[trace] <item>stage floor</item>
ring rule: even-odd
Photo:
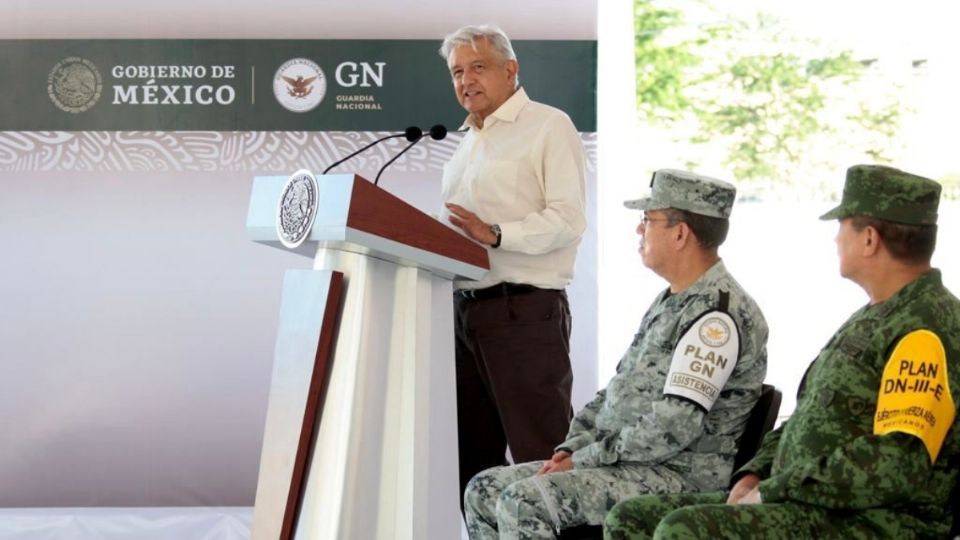
[[[94,507],[86,508],[0,508],[0,540],[212,540],[249,540],[253,507],[201,507],[113,508]]]

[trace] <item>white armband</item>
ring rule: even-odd
[[[730,315],[721,311],[710,311],[701,316],[679,340],[674,351],[671,365],[663,391],[664,395],[671,395],[685,398],[699,404],[707,411],[711,409],[728,379],[734,370],[739,356],[739,334],[737,326]]]

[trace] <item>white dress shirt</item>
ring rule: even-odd
[[[491,270],[479,281],[457,281],[454,288],[481,288],[504,282],[529,284],[544,288],[561,289],[567,286],[572,278],[577,249],[585,226],[585,156],[580,138],[568,116],[558,109],[530,100],[521,87],[494,112],[484,120],[482,130],[468,119],[464,126],[469,128],[457,150],[443,169],[442,200],[460,205],[476,214],[486,223],[499,225],[503,234],[499,248],[488,248]],[[449,225],[449,211],[442,208],[440,220]]]

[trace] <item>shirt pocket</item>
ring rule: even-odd
[[[499,160],[487,160],[477,171],[470,184],[471,198],[477,205],[477,209],[489,219],[501,220],[506,219],[513,219],[517,216],[508,215],[517,199],[517,191],[519,163],[515,161]]]

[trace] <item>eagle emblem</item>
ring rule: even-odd
[[[701,342],[711,347],[720,347],[724,345],[729,341],[731,333],[731,329],[727,322],[720,317],[716,316],[712,316],[703,320],[699,330],[699,334]]]
[[[705,331],[709,339],[714,340],[720,340],[724,336],[724,332],[722,329],[714,327],[706,327]]]
[[[318,185],[315,177],[309,170],[301,169],[290,176],[284,185],[279,201],[277,215],[277,234],[282,244],[288,248],[296,248],[308,237],[313,225],[318,205]]]
[[[304,58],[293,58],[281,65],[274,76],[273,83],[273,92],[279,104],[291,112],[301,113],[309,111],[317,107],[324,98],[327,90],[327,80],[319,65],[311,60]]]
[[[285,76],[281,77],[288,83],[288,94],[293,97],[302,99],[307,97],[313,90],[312,84],[317,78],[317,76],[305,77],[299,74],[296,78]]]
[[[101,76],[95,65],[89,60],[78,57],[69,57],[57,63],[49,74],[47,90],[50,98],[57,107],[65,112],[76,113],[81,113],[91,108],[101,96],[102,86]]]

